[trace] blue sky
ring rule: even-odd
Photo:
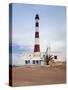
[[[13,53],[15,54],[19,54],[24,52],[25,51],[33,51],[34,47],[34,43],[35,41],[34,37],[35,31],[35,19],[34,19],[36,14],[39,14],[40,19],[39,23],[40,23],[39,31],[40,35],[40,45],[41,51],[46,51],[47,46],[50,46],[52,50],[59,51],[63,52],[65,56],[66,48],[66,8],[63,6],[57,6],[43,5],[23,4],[13,4],[12,7],[12,41]]]

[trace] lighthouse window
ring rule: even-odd
[[[57,56],[54,56],[54,59],[57,59]]]

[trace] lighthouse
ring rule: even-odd
[[[39,56],[40,54],[40,48],[39,35],[39,19],[40,19],[38,14],[36,14],[35,19],[35,38],[34,51],[34,56]]]

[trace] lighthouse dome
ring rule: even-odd
[[[39,15],[37,14],[36,13],[35,19],[39,19]]]

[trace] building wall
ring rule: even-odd
[[[58,61],[63,61],[64,60],[63,55],[63,53],[59,52],[49,52],[49,54],[53,56],[53,58],[54,56],[53,60]],[[57,55],[57,58],[54,58],[56,57]]]
[[[32,65],[34,60],[36,65],[37,63],[36,64],[37,60],[39,63],[38,64],[42,64],[42,61],[44,61],[44,58],[43,57],[45,56],[45,52],[41,52],[40,55],[41,56],[34,56],[34,53],[30,52],[32,53],[25,53],[21,55],[21,58],[20,56],[18,60],[17,58],[16,65],[19,66],[28,65]],[[48,53],[54,57],[53,59],[53,60],[58,61],[63,61],[63,57],[62,53],[58,52],[50,52]],[[28,61],[29,63],[27,64],[24,62]],[[56,59],[55,57],[56,55],[57,57]],[[41,63],[40,62],[40,60],[42,60]],[[30,60],[31,61],[29,61],[29,60]]]

